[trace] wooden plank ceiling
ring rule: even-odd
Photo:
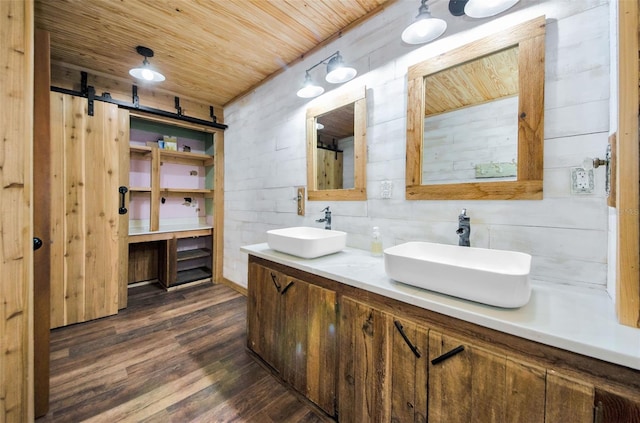
[[[61,64],[135,81],[127,74],[130,68],[140,65],[143,59],[134,49],[138,44],[154,49],[155,56],[149,60],[151,65],[166,76],[166,81],[158,84],[158,88],[217,105],[224,105],[254,88],[271,75],[294,63],[317,46],[368,18],[395,0],[80,0],[36,0],[36,26],[51,33],[51,56],[53,64]],[[300,74],[300,84],[305,75]]]

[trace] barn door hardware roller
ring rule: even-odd
[[[51,86],[51,91],[79,97],[87,98],[88,102],[88,106],[87,111],[89,116],[93,116],[94,112],[94,101],[100,101],[117,105],[118,107],[130,110],[136,110],[155,115],[223,130],[227,129],[229,126],[217,122],[217,118],[214,113],[214,108],[210,105],[210,113],[211,121],[185,116],[178,97],[174,98],[177,113],[140,105],[136,84],[132,84],[132,103],[112,98],[109,92],[103,92],[101,96],[96,95],[95,87],[88,85],[87,72],[81,71],[81,87],[80,91],[72,90],[59,87]]]

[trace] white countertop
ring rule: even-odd
[[[532,280],[532,294],[528,304],[518,309],[505,309],[484,305],[413,287],[393,280],[386,276],[383,257],[372,257],[368,251],[347,248],[338,253],[314,259],[304,259],[271,250],[266,243],[241,247],[243,252],[278,263],[449,316],[520,337],[602,360],[640,370],[640,329],[624,326],[617,323],[613,303],[604,291],[566,287]]]

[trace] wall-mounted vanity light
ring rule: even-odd
[[[312,66],[305,71],[305,79],[302,88],[297,91],[297,96],[303,98],[310,98],[318,96],[324,92],[324,88],[321,86],[314,83],[311,78],[310,71],[322,64],[327,64],[327,74],[325,78],[326,81],[333,84],[337,84],[346,82],[354,78],[357,73],[356,69],[351,67],[345,66],[342,57],[338,51]]]
[[[469,0],[464,7],[464,14],[472,18],[484,18],[497,15],[509,9],[519,2],[519,0]]]
[[[447,28],[447,24],[444,20],[432,17],[427,4],[427,0],[421,0],[421,4],[419,8],[418,14],[415,18],[413,23],[408,26],[402,33],[401,37],[404,42],[410,44],[420,44],[429,42],[434,40],[443,34]]]
[[[150,82],[161,82],[165,80],[165,76],[151,68],[150,64],[147,58],[154,56],[154,52],[149,48],[142,46],[137,46],[136,49],[137,52],[144,57],[141,67],[132,68],[129,72],[130,75],[138,79]]]

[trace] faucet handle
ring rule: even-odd
[[[324,212],[330,212],[330,206],[328,206],[326,207],[321,211]]]
[[[465,208],[463,208],[460,213],[461,216],[465,216],[465,217],[467,216],[466,212],[467,214],[467,209]]]

